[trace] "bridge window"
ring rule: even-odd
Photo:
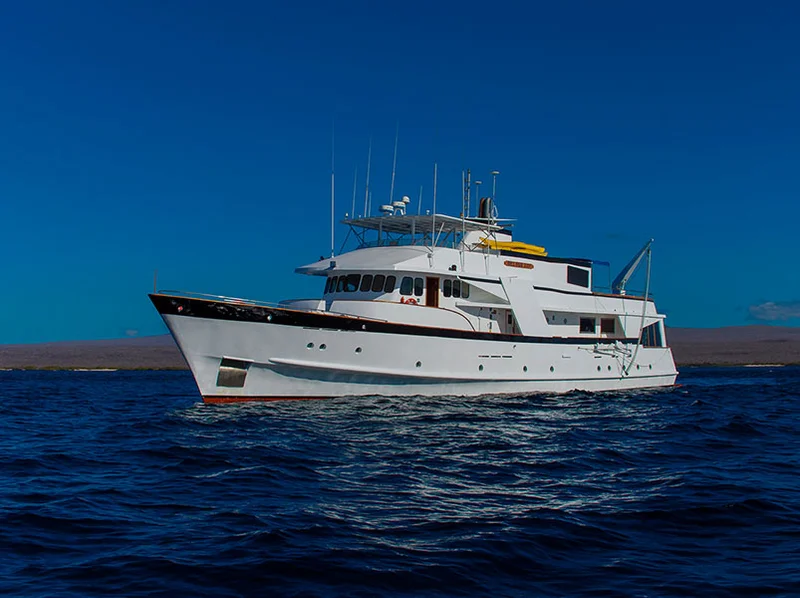
[[[660,322],[656,322],[646,327],[642,330],[641,341],[643,347],[663,347]]]
[[[567,283],[589,288],[589,272],[588,270],[571,266],[567,266]]]
[[[360,274],[351,274],[346,276],[345,291],[348,292],[354,292],[358,290],[361,276]]]
[[[596,333],[596,322],[595,318],[580,318],[579,324],[580,332],[583,333]]]
[[[366,292],[370,291],[373,279],[373,275],[367,274],[362,277],[360,288],[360,292]]]
[[[415,278],[414,281],[414,295],[417,296],[422,296],[424,287],[424,282],[422,278]]]
[[[378,292],[382,291],[384,286],[385,280],[385,275],[379,274],[374,276],[371,289],[374,292]]]
[[[335,289],[337,277],[333,276],[335,277],[328,277],[326,283],[324,294],[327,294],[331,292]]]
[[[396,285],[396,277],[391,275],[386,278],[386,281],[384,287],[384,293],[393,293]]]
[[[461,281],[457,280],[455,280],[452,284],[452,297],[457,298],[461,297]]]
[[[470,285],[466,282],[462,282],[461,289],[461,293],[463,298],[468,298],[470,295]]]
[[[446,297],[450,297],[452,293],[452,280],[448,279],[445,279],[443,283],[443,295]]]
[[[343,292],[345,287],[346,277],[344,276],[340,276],[337,283],[336,290],[338,292]]]
[[[401,295],[411,295],[413,291],[414,281],[412,277],[407,277],[407,276],[402,279],[400,287],[400,291]]]

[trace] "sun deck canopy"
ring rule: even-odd
[[[499,232],[504,230],[511,225],[511,221],[499,221],[495,224],[491,224],[484,220],[459,218],[446,215],[418,215],[404,214],[402,215],[387,215],[346,219],[341,222],[352,227],[396,234],[429,235],[435,231],[436,235],[443,234],[478,231],[492,231]]]
[[[463,238],[469,237],[470,233],[483,233],[487,236],[497,234],[504,234],[510,236],[511,221],[490,221],[475,219],[465,219],[439,214],[433,215],[387,214],[379,216],[346,219],[341,222],[350,226],[351,234],[356,237],[359,248],[382,246],[422,245],[430,247],[457,247]]]

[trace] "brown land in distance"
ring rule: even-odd
[[[11,345],[0,345],[0,369],[187,369],[186,364],[170,335],[110,340]],[[667,328],[667,338],[678,366],[707,365],[800,364],[800,328],[755,325],[709,329]]]

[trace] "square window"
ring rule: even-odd
[[[601,333],[610,334],[615,334],[615,324],[616,320],[613,318],[601,318]]]
[[[596,322],[594,318],[580,318],[579,324],[581,333],[596,333]]]

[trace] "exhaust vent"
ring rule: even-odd
[[[240,388],[244,387],[245,382],[248,370],[251,364],[251,362],[227,358],[222,358],[218,374],[217,382],[217,386],[222,387]]]

